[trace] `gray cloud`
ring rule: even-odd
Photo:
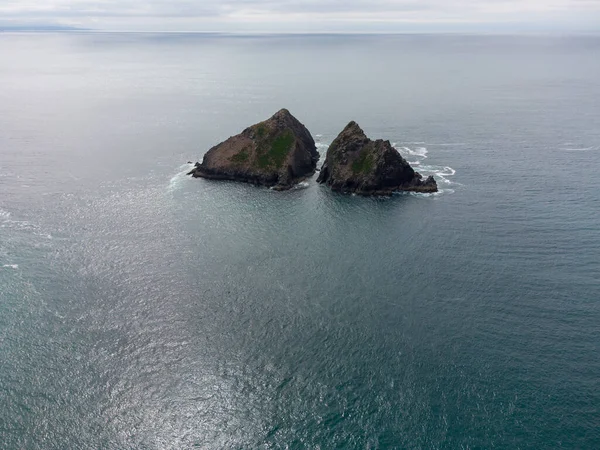
[[[0,21],[39,21],[87,26],[96,28],[167,29],[176,30],[182,28],[198,30],[222,29],[226,31],[240,29],[276,29],[278,24],[285,23],[282,29],[322,26],[325,30],[330,23],[346,23],[349,29],[357,24],[368,25],[375,29],[382,23],[440,24],[447,23],[545,23],[551,26],[559,23],[575,25],[579,22],[600,29],[600,0],[278,0],[152,0],[148,1],[136,0],[0,0]]]

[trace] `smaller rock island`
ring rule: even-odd
[[[388,195],[397,191],[408,191],[429,193],[438,191],[436,180],[431,176],[424,180],[410,165],[388,141],[379,139],[374,141],[368,138],[356,122],[351,121],[329,146],[325,161],[316,182],[324,183],[333,190],[346,193],[355,193],[361,195]]]
[[[232,180],[272,187],[278,190],[288,189],[304,179],[314,174],[319,157],[314,140],[307,128],[286,109],[281,109],[269,119],[246,128],[243,132],[213,147],[204,155],[202,163],[196,163],[194,168],[188,175],[210,179]]]

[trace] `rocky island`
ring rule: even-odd
[[[388,195],[395,191],[434,192],[438,190],[436,180],[431,176],[424,180],[410,165],[389,142],[379,139],[374,141],[368,138],[356,122],[351,121],[329,146],[325,161],[322,166],[317,182],[325,184],[335,191],[365,195]]]
[[[272,187],[279,190],[289,189],[297,183],[314,174],[319,156],[313,139],[309,131],[286,109],[282,109],[267,120],[248,127],[240,133],[211,148],[204,156],[202,163],[197,163],[189,175],[210,179],[232,180]]]

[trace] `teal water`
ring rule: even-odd
[[[248,36],[72,33],[68,34],[0,34],[0,249],[0,447],[8,449],[351,448],[600,448],[600,102],[600,37],[355,36]],[[389,139],[422,173],[435,175],[442,191],[435,195],[400,195],[382,200],[338,195],[311,181],[285,193],[239,184],[186,178],[187,160],[197,161],[209,147],[283,107],[287,108],[311,130],[322,152],[349,120],[356,120],[371,137]]]

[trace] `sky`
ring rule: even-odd
[[[111,31],[195,31],[218,32],[447,32],[556,32],[600,32],[600,0],[196,0],[0,0],[0,27],[29,27],[62,26]]]

